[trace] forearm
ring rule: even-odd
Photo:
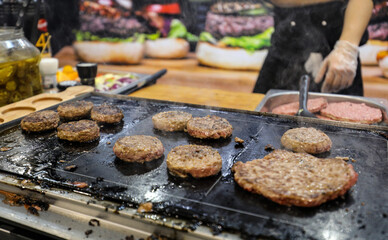
[[[364,32],[367,26],[371,16],[373,7],[373,3],[372,0],[349,0],[348,5],[346,9],[342,33],[340,39],[341,40],[345,40],[349,42],[358,46]]]

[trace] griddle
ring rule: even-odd
[[[305,239],[388,239],[388,128],[383,126],[371,126],[341,123],[322,120],[227,109],[153,100],[131,98],[125,96],[91,93],[73,100],[85,99],[97,105],[106,102],[122,108],[125,116],[123,122],[117,125],[101,126],[101,135],[99,141],[83,144],[79,144],[58,140],[55,131],[33,134],[22,132],[20,126],[20,119],[0,125],[0,146],[12,149],[0,153],[0,170],[9,174],[35,179],[39,182],[90,193],[99,198],[107,199],[134,206],[147,202],[153,202],[153,211],[163,215],[191,219],[195,222],[209,224],[215,231],[224,229],[240,232],[244,238]],[[277,204],[259,195],[245,191],[234,182],[230,167],[237,161],[245,162],[262,157],[269,153],[264,147],[268,144],[281,149],[280,138],[288,128],[303,127],[314,127],[323,131],[332,139],[333,145],[331,152],[318,155],[320,157],[347,157],[357,160],[349,162],[359,174],[358,182],[345,196],[312,208],[288,207]],[[223,140],[202,140],[193,138],[183,132],[165,132],[153,129],[151,117],[156,113],[170,110],[180,110],[192,113],[194,117],[212,114],[225,118],[234,126],[233,137]],[[171,176],[168,172],[165,161],[168,152],[176,146],[187,144],[209,145],[218,150],[223,160],[222,171],[216,176],[203,179],[182,179]],[[121,136],[140,134],[155,136],[161,140],[165,148],[164,157],[144,164],[126,163],[116,158],[112,150],[115,141]],[[88,183],[88,188],[80,189],[74,186],[76,181]],[[245,140],[243,146],[236,144],[232,138],[238,137]],[[73,172],[63,170],[68,165],[77,165]]]

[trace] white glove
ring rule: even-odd
[[[319,71],[317,75],[314,80],[317,83],[321,82],[325,73],[326,75],[325,79],[322,85],[321,92],[337,92],[343,89],[347,88],[351,86],[354,80],[356,74],[357,64],[358,50],[358,46],[344,40],[340,40],[336,42],[336,43],[334,48],[329,55],[325,58]]]

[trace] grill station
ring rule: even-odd
[[[270,114],[133,98],[124,96],[90,93],[76,98],[91,101],[96,105],[106,102],[122,108],[125,116],[122,123],[114,126],[102,126],[99,141],[83,144],[70,143],[57,139],[55,131],[36,134],[26,134],[19,128],[20,119],[0,125],[0,146],[11,149],[0,153],[1,185],[5,189],[47,201],[51,205],[47,213],[42,212],[41,217],[30,216],[34,221],[24,219],[24,223],[44,228],[45,224],[53,224],[56,235],[65,238],[69,236],[85,236],[81,225],[77,226],[80,221],[95,218],[101,222],[100,233],[93,227],[93,237],[133,235],[140,238],[156,232],[172,238],[238,238],[313,239],[388,239],[388,129],[386,125],[366,125]],[[277,204],[259,195],[245,191],[235,183],[230,169],[236,161],[244,162],[263,157],[269,153],[264,147],[270,143],[275,149],[282,148],[280,138],[285,131],[297,127],[314,127],[323,131],[331,138],[333,145],[331,152],[318,155],[318,157],[348,157],[355,160],[350,162],[359,176],[357,183],[345,196],[312,208],[288,207]],[[153,129],[151,117],[160,111],[181,110],[197,116],[215,115],[226,118],[234,128],[232,137],[225,140],[204,140],[192,138],[186,132],[164,132]],[[165,159],[171,148],[187,144],[210,145],[221,154],[223,161],[222,172],[213,177],[202,179],[182,179],[171,176],[168,172]],[[160,139],[165,148],[164,157],[144,164],[124,162],[115,157],[112,148],[117,139],[123,136],[138,134],[155,136]],[[147,202],[153,203],[152,213],[137,214],[136,210],[139,205]],[[246,141],[241,147],[233,141],[235,136]],[[29,179],[36,184],[26,185],[19,179]],[[67,171],[63,168],[76,164],[74,171]],[[86,183],[88,187],[82,188],[76,187],[79,182]]]

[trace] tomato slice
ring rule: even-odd
[[[148,12],[153,12],[165,14],[180,14],[181,12],[180,5],[177,3],[172,3],[170,4],[152,4],[147,6],[145,10]]]

